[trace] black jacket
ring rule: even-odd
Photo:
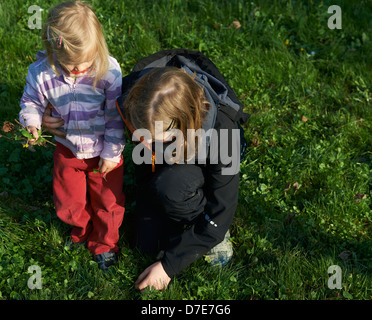
[[[172,277],[180,272],[197,259],[208,252],[212,248],[224,239],[224,237],[231,224],[237,205],[238,200],[239,178],[239,173],[232,175],[222,175],[220,170],[230,166],[224,164],[220,161],[216,164],[210,164],[209,156],[205,165],[205,185],[204,189],[207,202],[205,206],[204,211],[213,222],[213,224],[207,221],[203,215],[188,229],[172,239],[161,261],[164,268],[168,276]],[[232,129],[236,129],[235,123],[222,112],[218,111],[214,127],[219,134],[219,129],[227,129],[231,132]]]
[[[172,239],[165,251],[164,256],[161,261],[166,272],[171,277],[179,273],[190,264],[206,253],[217,244],[222,241],[231,224],[237,206],[239,182],[239,168],[232,170],[234,174],[222,174],[223,169],[230,168],[232,163],[239,166],[240,152],[240,144],[237,148],[233,147],[236,142],[232,132],[238,128],[237,123],[244,123],[250,115],[244,113],[242,105],[214,64],[199,52],[182,49],[161,51],[143,59],[138,62],[131,73],[123,79],[123,94],[118,100],[118,107],[125,118],[125,112],[122,108],[125,98],[136,81],[154,67],[171,66],[182,68],[192,76],[195,71],[198,84],[203,87],[207,98],[211,105],[210,111],[207,115],[203,124],[203,130],[214,128],[217,132],[217,139],[210,139],[218,142],[217,153],[221,150],[228,151],[227,155],[236,160],[226,164],[226,158],[218,157],[217,164],[214,155],[209,152],[206,164],[203,164],[205,175],[205,195],[207,202],[203,211],[214,223],[210,223],[203,215],[189,228]],[[227,143],[221,143],[221,129],[227,129],[229,136]]]

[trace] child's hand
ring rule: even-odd
[[[119,163],[114,162],[101,158],[99,162],[99,170],[101,174],[106,174],[113,170],[118,164]]]
[[[35,139],[31,139],[30,142],[31,145],[39,138],[38,131],[36,127],[34,126],[28,126],[27,128],[28,132],[29,132],[33,135]]]

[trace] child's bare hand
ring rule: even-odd
[[[114,162],[101,158],[99,162],[99,170],[101,174],[106,174],[113,170],[118,164],[119,163]]]
[[[36,139],[32,139],[29,141],[31,145],[32,144],[33,144],[39,137],[37,128],[34,126],[28,126],[27,129],[34,137]]]

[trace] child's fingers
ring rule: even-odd
[[[28,128],[27,128],[30,133],[35,137],[35,140],[32,139],[31,142],[36,141],[39,137],[37,128],[33,126],[28,126]]]
[[[117,165],[117,163],[104,159],[101,158],[99,162],[99,166],[101,174],[102,173],[106,173],[106,174],[113,170]]]

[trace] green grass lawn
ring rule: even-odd
[[[153,261],[129,245],[134,208],[134,185],[130,143],[125,150],[127,208],[121,232],[119,261],[107,275],[100,272],[86,249],[70,250],[64,248],[70,229],[55,217],[51,189],[53,147],[36,147],[36,152],[31,152],[16,142],[0,137],[0,299],[253,299],[312,300],[335,299],[372,299],[372,293],[372,162],[372,5],[371,1],[294,1],[264,0],[244,1],[170,0],[102,1],[92,0],[91,4],[103,26],[111,54],[119,61],[125,76],[138,60],[159,50],[173,48],[199,49],[217,65],[252,116],[245,126],[249,148],[247,158],[241,166],[239,205],[231,229],[234,252],[233,260],[223,269],[210,267],[204,260],[198,260],[172,280],[167,291],[139,293],[133,286],[137,276]],[[38,4],[43,10],[43,20],[49,8],[60,1],[22,0],[0,1],[0,123],[17,118],[28,67],[42,47],[38,29],[28,29],[28,6]],[[327,22],[330,15],[326,9],[335,3],[342,8],[342,29],[328,29]],[[337,264],[342,270],[342,289],[329,289],[327,268]],[[42,273],[42,289],[29,290],[27,283],[31,274],[27,272],[31,265],[39,265]]]

